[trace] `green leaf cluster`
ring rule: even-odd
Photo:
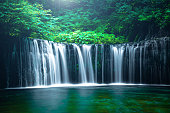
[[[42,39],[53,40],[53,39],[59,30],[60,28],[56,25],[58,18],[53,17],[51,14],[51,10],[44,10],[42,5],[41,5],[37,3],[32,5],[27,1],[22,0],[18,2],[14,2],[14,1],[0,3],[0,16],[1,18],[0,23],[1,25],[10,36],[21,37],[38,38]]]
[[[16,1],[10,0],[3,0],[0,3],[0,18],[1,32],[5,31],[8,35],[18,37],[24,37],[44,39],[53,41],[58,42],[75,43],[86,44],[106,44],[123,43],[128,41],[134,41],[139,39],[143,39],[147,36],[154,36],[158,34],[162,35],[164,31],[166,37],[169,33],[170,11],[169,7],[170,7],[168,0],[104,0],[42,0],[20,0]]]
[[[82,32],[78,30],[78,31],[67,33],[60,33],[56,38],[54,41],[57,42],[72,43],[83,44],[109,44],[124,43],[129,41],[122,36],[118,37],[117,37],[113,34],[109,34],[97,33],[93,31],[90,31]]]

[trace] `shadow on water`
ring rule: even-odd
[[[50,113],[106,113],[125,113],[129,112],[131,113],[135,112],[140,113],[166,113],[170,112],[170,86],[163,87],[155,86],[101,86],[99,87],[74,87],[54,88],[26,89],[0,90],[0,111],[3,113]]]

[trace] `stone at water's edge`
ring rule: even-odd
[[[0,88],[15,87],[22,87],[31,86],[46,85],[68,83],[75,83],[73,84],[82,83],[127,83],[150,84],[170,84],[170,38],[162,38],[155,40],[142,41],[138,43],[131,43],[111,45],[88,45],[62,44],[50,42],[45,40],[29,39],[21,39],[3,38],[0,42]]]

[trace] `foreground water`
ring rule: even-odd
[[[123,86],[117,85],[115,86],[96,86],[86,87],[88,86],[80,87],[65,87],[32,89],[12,89],[0,90],[0,109],[1,113],[57,113],[127,113],[131,113],[135,112],[140,113],[166,113],[170,112],[170,86],[145,86],[141,85],[135,86]]]

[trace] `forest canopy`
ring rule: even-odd
[[[2,0],[0,3],[0,31],[1,35],[6,36],[16,37],[23,38],[32,38],[43,39],[58,42],[74,43],[85,44],[107,44],[122,43],[130,41],[135,41],[142,40],[147,38],[169,36],[170,11],[169,7],[170,7],[168,0],[104,0]]]

